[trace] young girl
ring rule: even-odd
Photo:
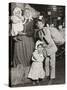
[[[33,53],[32,59],[33,63],[32,63],[30,71],[28,75],[28,79],[29,78],[33,80],[33,84],[35,84],[37,80],[38,83],[39,81],[39,79],[44,79],[45,77],[45,72],[43,68],[43,63],[44,59],[43,52],[43,42],[39,40],[36,42],[35,51]]]
[[[12,33],[11,31],[12,36],[16,36],[21,32],[22,32],[24,28],[24,24],[26,23],[26,19],[25,21],[23,15],[22,17],[22,12],[20,8],[18,7],[16,7],[13,12],[13,16],[11,16],[11,19],[13,23],[12,24]],[[15,37],[15,39],[16,39],[16,38]]]

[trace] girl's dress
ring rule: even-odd
[[[43,61],[44,59],[43,54],[39,54],[37,50],[35,50],[34,54],[33,52],[32,61],[33,61],[30,71],[28,75],[28,79],[29,78],[33,80],[43,79],[45,76],[45,72],[43,68]]]

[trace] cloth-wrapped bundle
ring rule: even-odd
[[[50,30],[51,36],[54,41],[57,45],[61,45],[64,44],[65,41],[62,35],[59,31],[58,29],[51,27],[53,28],[49,28]]]

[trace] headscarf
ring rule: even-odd
[[[16,7],[13,12],[14,16],[18,10],[19,12],[20,10],[20,16],[22,13],[21,8],[17,7]]]
[[[38,46],[41,45],[43,46],[44,42],[43,42],[39,40],[36,42],[35,48],[36,50]]]

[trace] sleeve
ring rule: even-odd
[[[21,18],[24,22],[24,17],[22,16],[21,17]]]
[[[14,21],[15,17],[13,16],[11,16],[11,20]]]
[[[16,31],[14,31],[13,26],[12,24],[11,34],[12,36],[16,36]]]
[[[36,61],[36,60],[34,56],[32,56],[32,61]]]
[[[24,25],[27,21],[27,20],[26,18],[23,23]]]
[[[38,34],[40,39],[43,40],[43,35],[42,31],[39,31]]]
[[[13,16],[11,16],[11,21],[13,18]]]
[[[51,44],[49,44],[46,50],[48,55],[52,55],[52,54],[57,52],[57,47],[54,42],[55,41],[51,40]]]
[[[51,35],[49,29],[45,28],[46,30],[46,34],[44,29],[44,33],[45,33],[44,37],[47,42],[50,43],[51,39]]]
[[[40,58],[39,57],[37,53],[37,51],[35,51],[34,53],[33,51],[32,61],[36,61]]]
[[[11,35],[14,36],[14,32],[12,28]]]

